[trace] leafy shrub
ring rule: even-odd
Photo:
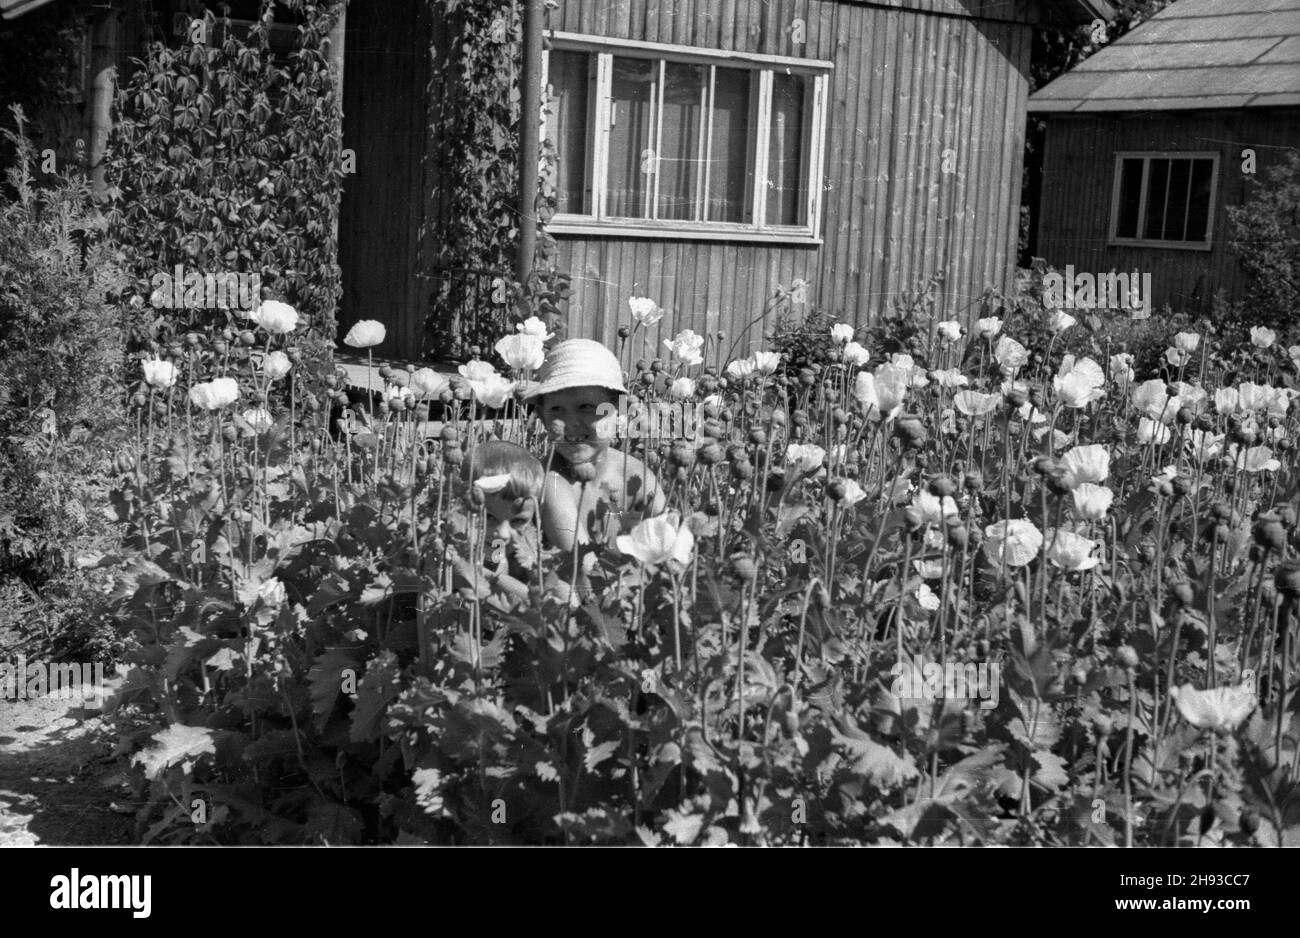
[[[1283,330],[1295,330],[1295,311],[1300,302],[1300,153],[1291,150],[1283,161],[1268,171],[1266,183],[1248,176],[1249,193],[1244,205],[1228,207],[1231,247],[1250,280],[1246,302],[1229,311],[1226,319],[1244,326],[1261,325]]]
[[[126,283],[119,252],[106,234],[106,220],[94,203],[88,180],[76,175],[46,176],[40,188],[33,180],[37,154],[25,131],[23,111],[13,108],[16,129],[0,128],[16,155],[6,174],[11,196],[0,201],[0,574],[22,578],[22,608],[40,610],[36,616],[15,615],[14,622],[42,622],[45,637],[57,636],[70,651],[82,640],[63,632],[61,624],[94,605],[72,563],[78,553],[112,543],[114,532],[94,507],[105,502],[113,447],[122,439],[125,411],[119,293]],[[76,630],[86,641],[102,629],[102,622]]]

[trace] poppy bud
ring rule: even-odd
[[[228,349],[227,341],[219,340],[213,343],[214,352],[218,355],[224,355]]]
[[[1140,659],[1135,649],[1130,645],[1125,644],[1120,646],[1116,652],[1116,657],[1120,664],[1126,669],[1130,671],[1136,669],[1140,661]]]
[[[734,575],[743,582],[753,582],[757,576],[757,567],[752,557],[741,554],[731,557],[731,568]]]
[[[1278,591],[1292,598],[1300,596],[1300,562],[1292,560],[1279,565],[1275,574],[1275,584]]]
[[[586,484],[595,480],[597,473],[596,467],[593,463],[585,462],[572,467],[575,479],[580,483]]]
[[[625,340],[631,336],[631,330],[628,326],[624,325],[617,330],[618,338]]]
[[[775,470],[767,474],[765,481],[767,491],[774,493],[778,492],[783,488],[785,481],[785,473],[780,470]]]
[[[1178,581],[1170,585],[1170,592],[1176,603],[1181,606],[1190,606],[1194,599],[1194,592],[1190,584],[1186,581]]]
[[[928,486],[930,493],[941,498],[947,496],[951,496],[956,492],[956,487],[951,478],[943,475],[937,475],[930,480]]]
[[[983,482],[981,473],[976,470],[966,471],[963,477],[963,486],[970,492],[977,492],[982,488]]]
[[[237,438],[237,430],[231,425],[226,425],[223,429],[222,434],[224,439],[228,442],[235,442]]]
[[[756,446],[764,445],[767,441],[767,435],[766,431],[759,427],[754,427],[749,432],[749,441]]]
[[[958,550],[964,550],[967,546],[969,542],[969,529],[955,518],[950,518],[947,527],[947,538],[949,545]]]
[[[249,330],[243,330],[239,335],[240,342],[246,346],[251,346],[255,344],[256,338],[253,332]]]

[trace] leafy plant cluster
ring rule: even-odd
[[[426,324],[427,353],[433,358],[467,360],[473,347],[486,349],[503,332],[509,317],[518,313],[537,315],[553,326],[560,324],[560,310],[569,293],[569,277],[557,269],[557,246],[545,228],[557,209],[552,181],[557,157],[553,142],[542,142],[541,183],[535,205],[523,210],[518,204],[522,7],[518,0],[428,0],[438,27],[431,47],[432,67],[429,87],[432,176],[439,208],[437,218],[426,221],[422,237],[431,247],[434,282]],[[532,271],[524,284],[515,280],[521,211],[533,212],[538,221],[538,243]]]
[[[226,18],[204,11],[204,29],[190,31],[176,48],[155,41],[118,95],[108,156],[112,228],[127,254],[134,281],[130,291],[129,338],[132,350],[175,344],[190,330],[213,334],[239,325],[239,311],[154,308],[152,279],[181,265],[184,272],[257,274],[264,294],[291,303],[308,321],[298,343],[309,364],[306,374],[323,374],[332,351],[341,281],[337,258],[337,215],[342,178],[340,118],[335,79],[329,68],[327,38],[343,5],[342,0],[261,0],[259,16],[243,36]],[[271,48],[270,31],[278,13],[296,21],[297,38],[292,51],[280,55]]]
[[[1300,301],[1300,154],[1291,149],[1283,160],[1270,168],[1264,182],[1251,175],[1247,184],[1250,190],[1243,206],[1229,206],[1230,246],[1250,280],[1246,297],[1223,317],[1225,324],[1235,327],[1235,338],[1245,334],[1251,325],[1264,325],[1279,329],[1295,328],[1295,311]]]
[[[168,842],[804,844],[1294,844],[1300,822],[1295,681],[1300,600],[1300,483],[1294,458],[1300,349],[1257,342],[1250,374],[1206,337],[1160,377],[1136,376],[1104,332],[1060,326],[1037,360],[989,316],[959,339],[928,325],[916,353],[880,352],[873,368],[834,357],[793,368],[777,353],[710,368],[687,354],[631,371],[632,408],[688,400],[703,417],[693,437],[655,431],[625,442],[665,484],[669,514],[630,529],[611,516],[593,518],[593,548],[567,555],[525,528],[500,541],[462,467],[486,438],[509,438],[548,458],[538,426],[484,415],[492,368],[477,361],[450,383],[390,367],[382,405],[337,424],[265,392],[273,381],[248,349],[190,345],[174,358],[187,383],[227,376],[240,390],[235,403],[196,406],[170,388],[150,389],[111,505],[129,536],[98,568],[114,576],[113,600],[136,645],[114,715],[137,788],[141,839]],[[998,670],[986,698],[901,689],[896,679],[916,660]],[[420,431],[435,400],[446,418],[433,437]],[[293,337],[260,336],[257,345],[276,351]]]
[[[75,172],[39,177],[39,156],[27,133],[23,109],[13,106],[14,128],[0,128],[16,156],[6,175],[8,196],[0,200],[0,579],[0,613],[12,622],[28,624],[26,637],[72,650],[105,650],[113,633],[96,615],[101,604],[72,562],[79,551],[115,542],[116,534],[94,506],[104,502],[108,489],[112,441],[119,438],[126,412],[118,296],[127,284],[122,259],[106,233],[107,222],[95,203],[88,180]]]

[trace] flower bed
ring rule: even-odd
[[[1295,640],[1300,599],[1296,390],[1300,351],[1259,332],[1251,349],[1218,349],[1191,332],[1177,336],[1161,375],[1134,375],[1131,357],[1068,316],[1034,313],[912,328],[911,354],[882,355],[836,324],[819,359],[792,369],[779,348],[707,368],[711,338],[680,333],[654,361],[629,361],[624,447],[640,454],[666,488],[667,512],[617,534],[608,527],[585,566],[526,529],[497,540],[483,504],[498,484],[474,487],[461,470],[484,440],[504,436],[547,459],[547,442],[517,392],[540,361],[546,332],[532,319],[497,347],[511,377],[484,361],[469,362],[451,382],[432,371],[386,370],[383,401],[354,413],[334,376],[325,381],[331,401],[298,393],[287,308],[265,303],[246,332],[212,342],[196,336],[145,368],[136,402],[136,448],[120,457],[113,511],[132,533],[119,555],[99,559],[137,648],[114,715],[141,794],[140,837],[163,842],[1231,844],[1296,842]],[[689,405],[693,438],[643,414],[664,404]],[[623,351],[641,349],[636,330],[663,312],[638,298]],[[434,401],[444,412],[438,439],[419,434]],[[349,342],[372,347],[383,328],[361,323]]]

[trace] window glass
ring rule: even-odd
[[[557,173],[556,210],[563,213],[586,214],[590,211],[590,193],[588,181],[589,101],[589,67],[593,59],[584,52],[556,51],[549,54],[548,75],[551,92],[549,122],[554,126],[550,136],[557,149]]]
[[[651,201],[655,170],[655,155],[652,149],[653,111],[658,92],[658,63],[650,60],[614,57],[611,91],[611,128],[609,138],[609,161],[605,214],[614,217],[646,218]]]
[[[804,76],[777,72],[773,77],[768,174],[767,223],[775,225],[797,225],[803,223],[803,209],[807,195],[804,166],[805,134],[804,119],[806,112],[804,103],[808,85]]]
[[[675,220],[700,220],[703,160],[704,124],[707,108],[709,70],[703,66],[666,62],[664,66],[663,109],[659,124],[660,142],[658,150],[658,196],[656,218]]]
[[[752,130],[750,123],[751,99],[751,72],[742,69],[716,68],[714,77],[711,145],[708,161],[707,220],[738,223],[752,221],[752,205],[748,193],[748,181],[750,177]]]
[[[1116,236],[1122,238],[1136,238],[1139,218],[1142,176],[1144,167],[1144,159],[1123,159],[1121,169],[1120,190]]]
[[[1169,178],[1169,159],[1153,159],[1149,161],[1146,216],[1143,238],[1150,240],[1160,239],[1163,228],[1167,190]]]
[[[1186,240],[1194,242],[1206,242],[1211,206],[1211,194],[1214,160],[1206,159],[1198,159],[1193,161],[1189,184],[1191,193],[1187,221]]]

